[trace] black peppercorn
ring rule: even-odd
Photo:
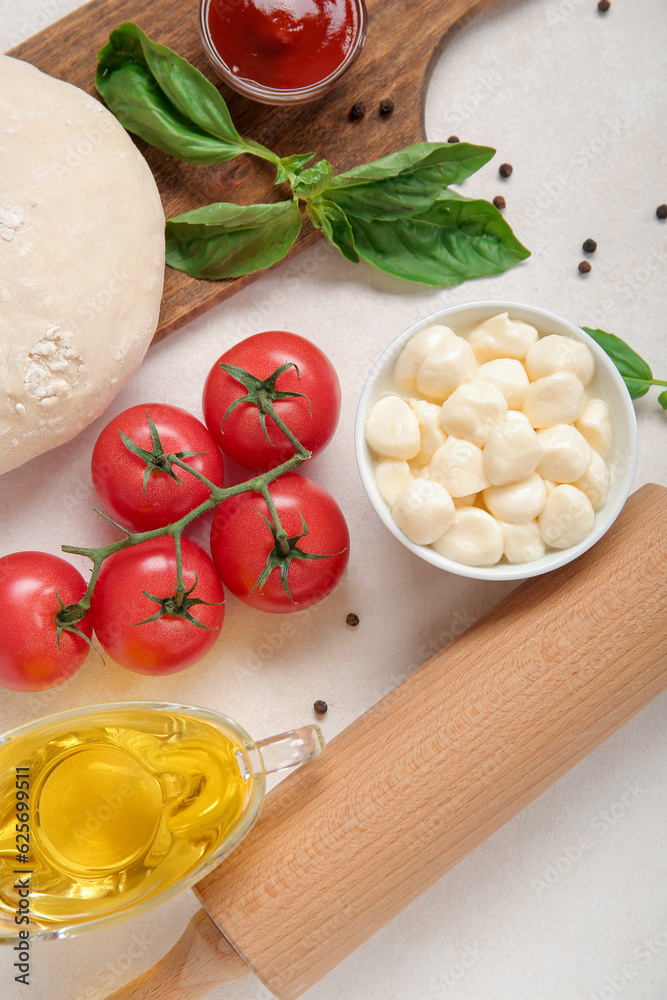
[[[513,173],[513,168],[511,164],[507,163],[502,163],[499,168],[499,173],[502,178],[507,178]]]
[[[360,120],[365,116],[366,112],[365,106],[361,103],[358,102],[353,105],[350,110],[349,115],[351,119],[356,120]]]
[[[663,220],[667,219],[667,204],[661,204],[656,210],[656,215],[659,219]]]
[[[453,135],[448,138],[447,142],[450,144],[455,144],[460,142],[459,136]]]
[[[598,5],[598,10],[603,13],[609,10],[611,5],[610,0],[599,0]]]
[[[327,712],[328,708],[326,701],[322,700],[316,700],[313,705],[315,713],[319,715],[323,715]]]
[[[591,271],[591,266],[590,262],[586,260],[583,260],[579,263],[578,268],[579,272],[583,274]]]
[[[582,246],[583,251],[589,254],[591,254],[595,252],[597,248],[597,242],[590,238],[585,240]]]
[[[497,209],[501,210],[506,207],[506,202],[504,197],[500,195],[493,197],[493,204]]]
[[[393,101],[389,99],[381,100],[380,107],[380,114],[384,116],[391,114],[393,111],[395,106]]]
[[[346,617],[346,624],[351,627],[356,628],[359,624],[359,617],[353,613],[349,613]]]

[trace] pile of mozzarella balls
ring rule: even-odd
[[[608,404],[588,388],[595,375],[595,359],[585,343],[560,335],[541,336],[534,327],[503,313],[490,318],[462,337],[445,325],[429,325],[410,339],[394,364],[392,382],[373,405],[366,424],[366,441],[376,456],[375,471],[377,487],[399,528],[412,543],[428,545],[445,557],[470,566],[491,566],[503,559],[512,564],[537,560],[551,549],[563,550],[582,541],[594,527],[596,514],[608,499],[611,475],[604,458],[612,447],[612,420]]]

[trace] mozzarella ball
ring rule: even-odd
[[[543,481],[539,475],[534,473],[524,479],[504,486],[493,486],[484,490],[483,497],[484,502],[489,511],[496,517],[501,520],[513,523],[524,524],[536,518],[540,513],[545,505],[546,499],[546,492]]]
[[[516,524],[503,521],[498,521],[503,534],[504,548],[504,554],[508,561],[513,564],[533,561],[540,558],[545,554],[546,548],[539,531],[537,520],[532,520],[524,524]]]
[[[587,496],[596,512],[602,508],[608,499],[611,481],[611,473],[603,458],[594,450],[592,452],[590,464],[585,474],[573,484]]]
[[[396,497],[401,490],[411,479],[410,467],[406,461],[393,459],[384,459],[377,464],[375,470],[376,483],[380,494],[385,503],[391,508]]]
[[[484,469],[482,449],[467,441],[452,436],[434,453],[429,468],[429,478],[442,484],[453,498],[457,498],[476,493],[490,485]]]
[[[524,366],[520,361],[512,358],[498,358],[484,363],[478,368],[477,377],[493,384],[504,394],[509,407],[515,410],[521,407],[529,382]]]
[[[417,392],[417,383],[416,379],[418,370],[427,355],[433,348],[447,337],[454,336],[454,332],[449,327],[435,324],[420,331],[411,338],[400,353],[394,365],[393,376],[396,387],[406,393],[413,394]]]
[[[408,403],[419,424],[421,439],[421,448],[414,461],[422,465],[428,465],[434,452],[445,442],[447,436],[440,424],[440,408],[438,404],[428,402],[424,400],[410,399]]]
[[[556,485],[558,485],[555,481],[543,478],[545,488],[547,497],[549,496]]]
[[[421,478],[428,479],[429,477],[429,464],[423,465],[416,459],[409,461],[408,465],[410,470],[411,479],[417,479]]]
[[[521,422],[528,425],[528,426],[532,426],[530,422],[524,413],[519,410],[509,409],[505,417],[505,421],[514,421]]]
[[[438,483],[423,479],[416,479],[409,482],[398,494],[392,507],[392,515],[400,530],[415,544],[429,544],[437,540],[454,523],[455,509],[452,499],[444,487]]]
[[[586,345],[569,337],[554,334],[543,337],[532,346],[525,357],[525,367],[531,381],[559,372],[568,372],[577,376],[584,386],[588,384],[595,373],[595,363],[592,353]]]
[[[378,400],[372,408],[366,423],[365,435],[368,444],[377,454],[388,457],[406,460],[413,458],[419,453],[421,442],[419,423],[406,402],[396,395],[389,395]]]
[[[507,411],[507,402],[501,390],[492,384],[476,379],[459,387],[443,402],[440,412],[440,423],[446,432],[482,447],[488,438],[492,430],[502,422]]]
[[[587,402],[581,415],[575,422],[575,426],[586,439],[594,450],[601,455],[606,455],[611,447],[612,439],[612,421],[609,407],[605,401],[595,398]]]
[[[469,343],[461,337],[454,335],[445,339],[434,347],[426,356],[418,370],[416,379],[418,390],[430,399],[441,403],[460,385],[470,381],[475,377],[477,365],[473,351]]]
[[[445,534],[433,543],[433,549],[446,557],[463,564],[473,566],[490,566],[498,562],[503,555],[503,536],[501,528],[491,515],[476,507],[464,507],[457,509],[453,524]]]
[[[595,522],[595,514],[590,500],[581,490],[571,485],[564,484],[556,486],[547,500],[545,507],[538,519],[540,534],[547,545],[557,549],[563,549],[581,542],[591,531]]]
[[[538,338],[538,331],[533,327],[520,321],[510,320],[508,313],[501,313],[487,320],[472,331],[468,338],[479,365],[494,359],[510,358],[521,361]]]
[[[591,458],[591,447],[583,436],[574,426],[566,424],[558,424],[537,432],[537,438],[544,454],[536,469],[541,476],[559,483],[571,483],[583,476],[589,466]]]
[[[538,428],[548,427],[561,423],[572,423],[582,414],[585,401],[584,387],[576,375],[566,372],[558,372],[540,379],[530,384],[527,390],[521,410],[528,418],[533,427]]]
[[[542,449],[536,433],[528,421],[511,419],[505,421],[491,432],[484,448],[484,469],[492,486],[503,486],[518,480],[524,479],[536,470],[542,457]]]

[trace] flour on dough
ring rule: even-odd
[[[0,54],[0,474],[69,439],[97,417],[141,363],[157,326],[164,275],[164,216],[156,185],[148,166],[127,133],[108,110],[82,90],[44,74],[26,62]]]

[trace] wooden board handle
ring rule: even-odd
[[[273,992],[283,1000],[296,999],[427,888],[667,687],[667,489],[649,484],[632,496],[609,534],[573,564],[524,583],[445,650],[434,657],[332,741],[324,757],[288,778],[270,794],[256,827],[234,853],[194,889],[218,927]],[[195,1000],[201,993],[179,993],[158,966],[155,991],[116,993],[113,999]]]
[[[258,104],[231,91],[217,79],[203,51],[197,25],[197,3],[182,4],[181,0],[152,0],[151,4],[130,0],[93,0],[11,50],[9,54],[33,63],[46,72],[74,84],[94,95],[95,53],[105,43],[110,32],[124,21],[135,21],[152,38],[175,49],[219,86],[239,132],[268,146],[282,156],[311,150],[328,159],[337,173],[424,139],[424,101],[429,74],[443,45],[464,22],[499,0],[367,0],[368,30],[364,50],[350,72],[330,94],[317,101],[298,106],[274,107]],[[226,164],[188,165],[137,140],[157,181],[167,218],[213,202],[230,201],[246,204],[288,198],[285,187],[274,187],[274,171],[262,160],[243,155]],[[256,279],[257,273],[223,281],[204,281],[167,267],[156,341]],[[305,218],[303,230],[287,257],[293,257],[321,236]],[[363,102],[368,111],[363,120],[351,120],[349,110],[356,102]],[[380,100],[392,97],[396,108],[390,116],[379,115]],[[444,141],[446,134],[432,137]]]

